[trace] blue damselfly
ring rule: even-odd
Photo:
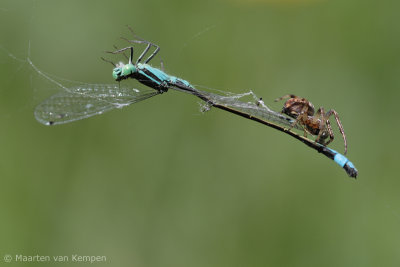
[[[304,130],[304,125],[299,124],[292,118],[272,110],[265,105],[263,101],[255,96],[251,91],[245,94],[237,95],[226,93],[219,94],[198,90],[186,80],[167,74],[163,70],[150,66],[149,61],[159,52],[159,46],[139,38],[139,40],[125,40],[131,43],[139,43],[148,45],[133,64],[134,47],[130,46],[109,53],[115,54],[130,51],[127,65],[121,62],[117,64],[105,59],[114,66],[113,78],[119,82],[130,77],[153,89],[141,90],[115,84],[111,85],[103,84],[90,84],[69,88],[64,87],[64,91],[52,96],[37,106],[35,116],[38,121],[46,125],[52,125],[66,123],[101,114],[109,110],[127,106],[166,92],[171,89],[193,95],[201,99],[210,107],[218,108],[276,129],[293,137],[333,160],[346,171],[349,176],[355,178],[358,172],[354,165],[343,155],[315,141],[300,135],[290,129]],[[245,102],[239,99],[244,95],[251,95],[255,98],[253,102]],[[141,62],[152,46],[156,49],[142,64]],[[37,68],[30,62],[33,67]]]

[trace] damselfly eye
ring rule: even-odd
[[[120,67],[116,67],[118,68],[114,68],[113,73],[113,77],[116,81],[117,80],[121,78],[122,70]]]

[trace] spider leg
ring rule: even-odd
[[[304,105],[306,106],[303,106],[301,111],[295,120],[287,130],[290,130],[300,122],[300,124],[302,124],[304,126],[304,122],[307,118],[308,108],[308,106]],[[306,127],[304,127],[304,132],[305,137],[306,135]]]
[[[317,110],[316,114],[313,119],[313,122],[318,122],[318,120],[320,121],[319,126],[319,132],[315,141],[318,143],[320,143],[320,139],[325,129],[325,128],[327,121],[327,120],[324,115],[325,113],[324,109],[325,108],[321,107]],[[331,142],[330,140],[329,142]]]
[[[329,140],[323,144],[326,146],[331,143],[334,139],[334,134],[332,128],[332,127],[329,120],[327,118],[326,121],[326,127],[328,131],[329,135]]]
[[[115,54],[122,53],[127,50],[129,49],[131,52],[129,59],[129,63],[132,63],[133,55],[133,47],[127,47],[114,51],[104,51],[107,53]]]
[[[345,149],[344,154],[345,156],[347,152],[347,141],[345,133],[337,112],[335,110],[331,109],[326,113],[326,117],[328,118],[332,115],[334,115],[336,121],[338,125],[340,131],[342,135],[344,142]]]
[[[317,112],[315,116],[314,121],[315,123],[319,123],[319,132],[317,137],[315,141],[325,146],[326,146],[331,143],[334,139],[334,134],[329,120],[329,116],[327,116],[323,107],[320,107]],[[328,132],[329,136],[329,140],[325,142],[326,136],[321,140],[321,137],[325,134],[326,134],[326,130]]]

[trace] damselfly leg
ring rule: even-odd
[[[123,53],[124,55],[125,57],[126,55],[124,53],[124,51],[129,50],[130,50],[129,64],[130,63],[132,63],[133,55],[133,47],[127,47],[114,51],[105,51],[106,53],[115,54]]]
[[[122,53],[125,58],[131,62],[132,61],[133,53],[133,47],[129,47],[121,49],[117,49],[119,48],[115,45],[112,46],[117,50],[115,51],[106,51],[104,52],[113,54]],[[111,64],[115,67],[117,67],[117,65],[111,61],[102,57],[101,58],[102,60]],[[127,49],[131,49],[131,53],[129,58],[124,52],[125,50],[129,50]]]
[[[130,40],[124,37],[122,37],[120,38],[130,43],[147,44],[146,48],[138,58],[136,62],[136,64],[141,62],[141,61],[145,55],[149,52],[150,48],[153,46],[155,49],[151,55],[146,59],[144,63],[146,64],[151,61],[152,58],[159,52],[160,48],[159,46],[138,36],[136,35],[131,27],[127,25],[127,27],[136,39],[132,40]]]
[[[100,57],[102,60],[113,65],[115,68],[116,66],[116,64],[109,60],[104,58],[105,57]]]
[[[129,60],[129,58],[124,52],[122,53],[126,60]],[[115,45],[113,45],[113,46],[115,50],[119,50],[119,48]]]

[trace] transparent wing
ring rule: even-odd
[[[36,119],[41,123],[47,125],[51,125],[67,123],[98,115],[115,108],[121,108],[154,96],[160,94],[158,91],[152,89],[150,90],[141,90],[125,87],[120,87],[116,84],[85,84],[85,85],[69,88],[65,91],[61,92],[50,97],[36,107],[34,114]]]
[[[175,84],[172,88],[176,90],[188,93],[196,96],[200,98],[211,105],[219,105],[224,106],[261,119],[271,122],[276,123],[282,126],[287,128],[291,128],[294,120],[290,118],[272,110],[265,105],[264,102],[259,102],[260,100],[252,91],[246,93],[238,94],[227,93],[220,91],[221,95],[203,91],[190,87],[180,84]],[[246,96],[252,96],[254,101],[252,102],[244,102],[239,99]],[[298,124],[293,127],[294,128],[300,130],[304,129]],[[256,105],[256,100],[258,102],[260,103]]]
[[[209,98],[215,103],[238,110],[242,112],[253,116],[258,117],[267,121],[278,123],[280,125],[288,128],[292,126],[293,119],[276,112],[268,108],[265,104],[261,105],[258,105],[254,103],[248,102],[243,102],[239,100],[236,96],[221,96],[216,94],[208,93]],[[298,129],[302,129],[300,125],[296,125],[294,128]],[[244,94],[236,95],[240,97]]]

